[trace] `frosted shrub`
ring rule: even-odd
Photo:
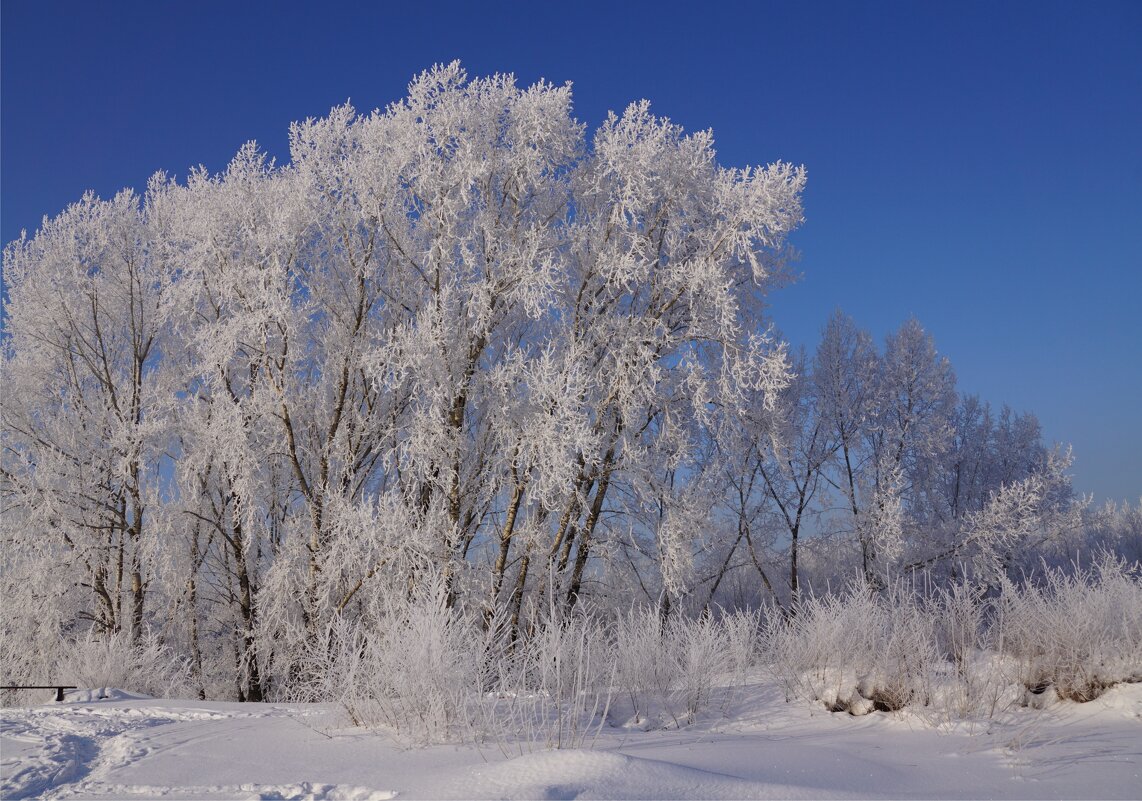
[[[990,599],[985,598],[983,588],[965,580],[936,592],[932,607],[937,647],[950,664],[938,689],[936,702],[942,713],[959,718],[972,718],[981,715],[989,719],[1014,703],[1014,679],[1002,656],[990,649],[991,632],[987,623],[994,607]]]
[[[394,620],[368,644],[375,675],[377,704],[388,724],[400,735],[416,741],[437,742],[453,739],[456,735],[456,727],[465,720],[466,701],[479,687],[479,644],[465,621],[454,616],[443,603],[413,606],[407,619]]]
[[[858,673],[870,660],[869,648],[861,634],[861,629],[875,617],[875,603],[863,586],[861,591],[844,596],[813,596],[803,599],[789,618],[773,613],[767,619],[766,639],[774,671],[785,689],[787,698],[799,697],[806,700],[822,702],[827,708],[837,711],[846,707],[854,689]]]
[[[365,674],[369,668],[367,657],[366,639],[362,634],[361,625],[339,617],[331,620],[320,644],[302,653],[292,666],[294,674],[293,681],[282,688],[282,699],[295,702],[334,702],[343,707],[352,725],[365,726],[367,715],[360,709],[363,702],[362,684],[366,683]]]
[[[933,674],[940,661],[935,645],[931,618],[911,591],[900,586],[890,589],[885,597],[874,595],[862,579],[842,595],[810,596],[797,605],[789,617],[770,616],[765,634],[773,667],[788,696],[822,702],[829,710],[865,714],[874,709],[893,711],[915,703],[928,704]]]
[[[726,636],[727,653],[730,670],[735,678],[744,679],[745,674],[755,665],[760,645],[760,616],[758,612],[737,611],[724,616],[720,621]]]
[[[933,617],[923,605],[918,594],[898,587],[887,602],[887,608],[882,604],[880,626],[873,631],[877,636],[874,645],[876,658],[871,674],[862,678],[857,690],[862,697],[873,701],[875,708],[892,711],[916,703],[926,705],[930,703],[933,676],[942,659],[935,644]]]
[[[22,614],[19,607],[10,608],[6,607],[0,619],[0,684],[5,685],[43,684],[46,680],[55,680],[54,666],[57,662],[61,636],[59,624],[51,615],[38,615]],[[44,691],[0,690],[0,699],[6,705],[39,703],[47,696]]]
[[[935,634],[942,650],[960,670],[970,659],[973,653],[983,646],[985,616],[987,604],[979,587],[965,580],[937,592],[935,602],[936,621]]]
[[[564,617],[557,615],[553,604],[531,629],[520,637],[503,618],[492,619],[485,635],[483,677],[485,690],[473,707],[470,733],[474,740],[494,740],[504,754],[531,752],[537,748],[588,748],[608,716],[616,675],[612,631],[593,615],[583,611]]]
[[[670,698],[670,709],[677,719],[680,715],[686,724],[694,723],[699,713],[711,702],[714,677],[731,672],[733,663],[725,630],[708,616],[695,621],[682,618],[674,618],[668,627],[666,639],[669,655],[677,663],[677,684]]]
[[[353,727],[383,728],[400,742],[411,745],[494,740],[505,753],[543,748],[581,747],[606,719],[615,669],[610,631],[590,614],[579,613],[562,620],[554,617],[540,621],[530,633],[518,639],[499,617],[485,621],[448,606],[443,583],[434,579],[412,603],[398,597],[377,600],[377,608],[360,621],[335,618],[297,666],[298,681],[289,695],[293,701],[337,702]]]
[[[547,748],[581,748],[590,734],[596,733],[605,721],[609,709],[616,668],[613,644],[606,626],[590,614],[578,611],[564,620],[553,615],[541,623],[519,649],[516,663],[517,677],[509,697],[515,707],[507,717],[523,724],[518,730],[534,742],[543,741]],[[501,703],[501,713],[495,720],[501,724],[504,720]],[[502,725],[498,735],[503,736]]]
[[[61,646],[60,659],[55,672],[61,682],[84,688],[119,688],[130,692],[160,697],[178,697],[186,695],[189,690],[189,664],[152,635],[145,635],[137,644],[132,644],[127,633],[98,634],[89,630],[83,637]]]
[[[1118,682],[1142,680],[1142,584],[1138,567],[1110,556],[1102,556],[1093,568],[1070,571],[1048,570],[1040,582],[1018,587],[1005,580],[998,603],[997,646],[1019,661],[1019,679],[1031,694],[1039,694],[1052,685],[1059,697],[1080,702],[1092,700]]]
[[[292,701],[334,701],[343,708],[353,726],[386,728],[399,742],[420,745],[464,739],[470,720],[469,701],[478,695],[481,678],[481,643],[469,622],[448,608],[440,582],[432,582],[420,597],[407,604],[394,604],[376,610],[364,620],[351,622],[339,617],[332,620],[322,637],[313,644],[303,657],[297,674],[305,678],[289,691]]]
[[[0,565],[0,685],[41,685],[64,680],[59,674],[60,661],[74,639],[60,622],[66,618],[65,606],[73,597],[66,582],[61,580],[61,570],[54,569],[51,557],[37,551],[21,554],[16,552],[9,528],[20,521],[6,511],[0,515],[0,551],[3,555]],[[52,691],[0,690],[0,700],[4,705],[37,704],[54,697]]]
[[[630,701],[633,723],[640,726],[647,725],[651,718],[665,712],[666,700],[677,677],[677,662],[664,657],[666,649],[663,639],[663,622],[657,611],[639,608],[616,620],[616,653],[617,663],[616,682],[624,698]]]
[[[757,632],[757,616],[745,613],[730,615],[718,621],[706,615],[696,620],[677,616],[664,625],[660,616],[652,610],[633,611],[617,621],[616,644],[618,667],[616,679],[623,695],[632,705],[635,725],[652,725],[655,720],[679,726],[693,723],[714,702],[719,679],[730,688],[739,685],[752,660]]]

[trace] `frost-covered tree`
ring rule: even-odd
[[[831,316],[823,330],[813,365],[814,390],[818,399],[817,409],[835,442],[833,458],[823,466],[826,480],[842,499],[836,519],[846,521],[844,527],[860,542],[862,569],[867,577],[872,569],[872,542],[868,527],[862,525],[872,500],[865,497],[869,483],[865,477],[873,458],[867,444],[877,410],[875,391],[880,362],[870,335],[857,327],[855,321],[838,309]]]
[[[673,517],[672,498],[688,506],[678,484],[681,476],[701,476],[691,461],[700,450],[701,424],[714,406],[740,407],[751,402],[756,391],[775,393],[787,380],[784,357],[760,328],[763,297],[780,267],[785,233],[798,221],[803,172],[782,164],[759,170],[729,170],[717,167],[709,133],[685,135],[680,128],[651,115],[643,102],[608,120],[595,137],[590,158],[575,176],[577,192],[562,316],[564,340],[576,348],[587,377],[587,393],[579,399],[591,424],[589,447],[579,451],[580,473],[562,508],[550,550],[558,570],[569,569],[565,591],[568,605],[577,597],[611,486],[618,488],[617,510],[637,519],[639,509],[659,508],[664,521]],[[648,526],[632,521],[632,534],[652,537],[640,548],[644,554],[658,554],[668,577],[680,557],[678,542],[655,522]]]
[[[175,270],[165,258],[160,222],[132,192],[124,192],[107,202],[89,195],[53,220],[46,220],[36,236],[11,243],[3,254],[7,291],[4,352],[3,459],[6,540],[19,570],[34,553],[40,567],[54,563],[68,573],[75,621],[86,620],[104,633],[126,632],[137,641],[146,622],[148,588],[160,551],[155,508],[161,503],[166,414],[175,401],[157,382]]]
[[[864,550],[866,576],[875,560],[882,557],[890,562],[903,553],[906,538],[904,512],[914,521],[930,492],[934,474],[938,473],[952,436],[951,417],[956,400],[955,377],[949,361],[937,352],[932,338],[915,318],[911,318],[886,339],[884,352],[879,362],[873,392],[874,412],[866,438],[870,459],[869,502],[862,522],[862,546]]]
[[[392,609],[374,601],[398,586],[411,599],[433,587],[456,616],[479,608],[488,627],[509,618],[515,631],[542,608],[564,609],[623,590],[634,574],[664,597],[685,595],[711,539],[701,525],[722,490],[713,458],[726,416],[770,404],[789,379],[783,348],[766,332],[762,299],[782,270],[786,236],[799,222],[804,170],[783,164],[744,170],[719,167],[709,132],[688,134],[636,102],[589,137],[571,113],[571,89],[543,83],[521,90],[510,76],[471,79],[454,63],[416,76],[405,100],[363,116],[347,105],[292,127],[289,164],[280,167],[249,143],[220,175],[195,170],[183,185],[157,176],[144,199],[86,200],[4,252],[9,296],[4,364],[5,526],[16,570],[29,571],[34,559],[62,559],[74,586],[57,611],[65,625],[141,634],[148,625],[189,654],[200,691],[256,700],[296,687],[329,651],[333,628],[348,618],[368,630]],[[40,541],[25,534],[31,524],[51,533]]]
[[[767,502],[771,513],[771,523],[780,533],[779,542],[787,542],[787,587],[790,601],[795,603],[800,594],[799,558],[801,545],[806,534],[820,528],[820,501],[827,484],[824,473],[827,463],[834,460],[845,425],[836,426],[825,411],[825,401],[814,381],[813,368],[803,351],[793,366],[795,378],[780,396],[779,421],[771,437],[754,439],[753,457],[763,490],[762,500]]]
[[[1068,459],[1044,446],[1035,415],[1003,409],[997,416],[974,396],[958,396],[950,363],[936,351],[932,337],[913,319],[886,338],[884,351],[877,351],[869,335],[838,310],[827,322],[812,365],[799,364],[796,373],[812,376],[812,382],[795,381],[784,395],[797,391],[798,405],[783,404],[780,423],[769,447],[774,456],[784,453],[784,460],[757,463],[766,493],[754,502],[754,518],[775,520],[780,531],[769,539],[770,560],[783,551],[791,556],[808,545],[813,575],[821,579],[843,575],[849,568],[847,546],[855,546],[866,582],[875,588],[889,572],[923,570],[954,574],[963,569],[1015,572],[1050,550],[1077,525],[1066,468]],[[767,438],[754,436],[753,441],[766,453]]]
[[[581,609],[628,608],[640,599],[659,611],[711,609],[731,585],[753,600],[795,601],[807,579],[861,570],[871,587],[887,571],[968,565],[981,576],[1017,570],[1031,553],[1076,526],[1064,459],[1043,447],[1036,419],[957,397],[950,367],[918,322],[910,319],[877,350],[870,337],[839,311],[829,320],[815,354],[791,359],[766,319],[767,294],[784,280],[788,235],[800,222],[805,170],[781,163],[739,170],[718,165],[710,132],[688,133],[636,102],[591,134],[573,117],[570,88],[541,83],[521,89],[510,75],[473,79],[454,63],[416,76],[404,100],[365,115],[346,105],[291,127],[289,164],[279,165],[249,142],[217,176],[197,169],[182,183],[157,175],[143,197],[86,198],[3,252],[7,293],[3,364],[3,601],[51,612],[5,619],[3,642],[34,642],[19,672],[56,657],[60,639],[163,644],[187,659],[198,694],[253,699],[314,696],[364,653],[363,642],[405,642],[421,623],[484,644],[558,634],[551,623]]]

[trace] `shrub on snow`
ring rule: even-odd
[[[739,685],[752,662],[757,638],[758,619],[754,614],[734,613],[717,620],[707,614],[695,620],[677,615],[664,622],[655,610],[634,610],[616,621],[616,683],[623,698],[630,700],[634,724],[644,726],[666,723],[678,726],[693,723],[714,702],[719,690]],[[723,693],[725,701],[730,701],[728,693]]]
[[[892,711],[914,703],[928,704],[934,668],[942,661],[935,644],[932,620],[915,593],[901,584],[889,589],[884,596],[875,593],[862,578],[841,595],[807,596],[794,606],[789,616],[769,615],[765,636],[769,659],[788,696],[820,702],[833,711],[847,711],[858,716],[876,709]]]
[[[1138,566],[1105,554],[1091,568],[1068,571],[1048,569],[1039,581],[1029,581],[1019,587],[1004,579],[1001,594],[997,600],[996,645],[1019,662],[1019,679],[1029,692],[1037,694],[1052,686],[1060,698],[1082,702],[1094,699],[1118,682],[1142,680],[1142,579]]]
[[[144,635],[138,643],[132,644],[128,633],[97,634],[89,630],[84,636],[61,647],[59,662],[56,669],[60,681],[83,688],[119,688],[132,692],[159,697],[181,697],[189,692],[189,664],[151,634]]]
[[[447,607],[442,583],[436,580],[417,598],[406,604],[380,603],[365,620],[352,621],[340,616],[333,618],[322,637],[313,642],[300,661],[298,674],[304,677],[286,692],[293,701],[335,701],[343,708],[353,726],[386,728],[400,741],[413,745],[460,740],[467,724],[468,702],[479,693],[481,644],[470,627]]]
[[[1051,687],[1060,698],[1079,702],[1090,701],[1118,682],[1142,680],[1142,583],[1138,567],[1107,554],[1090,569],[1049,569],[1036,580],[1017,584],[1003,578],[998,596],[987,598],[981,588],[965,582],[927,596],[900,584],[876,594],[861,580],[839,595],[808,596],[787,615],[769,615],[764,636],[769,660],[788,695],[824,704],[829,710],[863,714],[874,709],[889,711],[917,704],[933,704],[957,716],[994,715],[999,708],[1018,701],[1023,692],[1025,704]]]
[[[515,640],[508,631],[492,632],[486,646],[490,671],[486,674],[490,688],[479,708],[475,733],[504,744],[511,740],[528,747],[579,748],[604,724],[609,711],[616,672],[615,649],[611,629],[595,616],[582,610],[565,617],[558,615],[552,606],[531,632]]]

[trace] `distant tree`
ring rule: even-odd
[[[868,514],[866,494],[870,485],[865,476],[874,457],[868,447],[876,412],[876,382],[880,364],[871,336],[857,327],[853,320],[838,309],[832,315],[824,328],[814,361],[814,389],[819,399],[819,410],[836,444],[831,462],[826,465],[826,479],[842,498],[842,520],[847,518],[849,531],[855,535],[861,547],[862,569],[867,579],[874,571],[874,551],[873,532],[863,522]]]
[[[834,427],[824,411],[808,358],[802,353],[792,368],[797,376],[782,395],[783,425],[769,441],[758,467],[765,490],[775,509],[778,520],[788,538],[788,586],[791,600],[796,601],[800,593],[799,549],[803,533],[816,526],[818,519],[816,503],[825,484],[823,472],[827,463],[835,457],[843,426]]]
[[[866,505],[861,542],[864,549],[866,575],[875,559],[884,558],[890,563],[904,551],[909,521],[916,521],[930,491],[934,475],[938,473],[952,437],[951,419],[956,400],[955,377],[948,360],[937,353],[933,339],[914,317],[887,338],[874,383],[874,412],[866,438],[870,456],[870,503]]]

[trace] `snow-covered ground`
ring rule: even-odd
[[[339,728],[337,710],[322,706],[204,702],[140,698],[121,692],[78,691],[62,703],[3,710],[0,725],[3,798],[339,799],[496,798],[1142,798],[1142,684],[1118,686],[1091,704],[1053,703],[1045,709],[1011,708],[992,721],[943,723],[913,713],[873,714],[859,718],[812,709],[800,702],[787,703],[775,685],[760,683],[745,687],[732,717],[673,731],[644,732],[634,728],[603,728],[591,750],[529,751],[509,742],[404,750],[380,733]]]

